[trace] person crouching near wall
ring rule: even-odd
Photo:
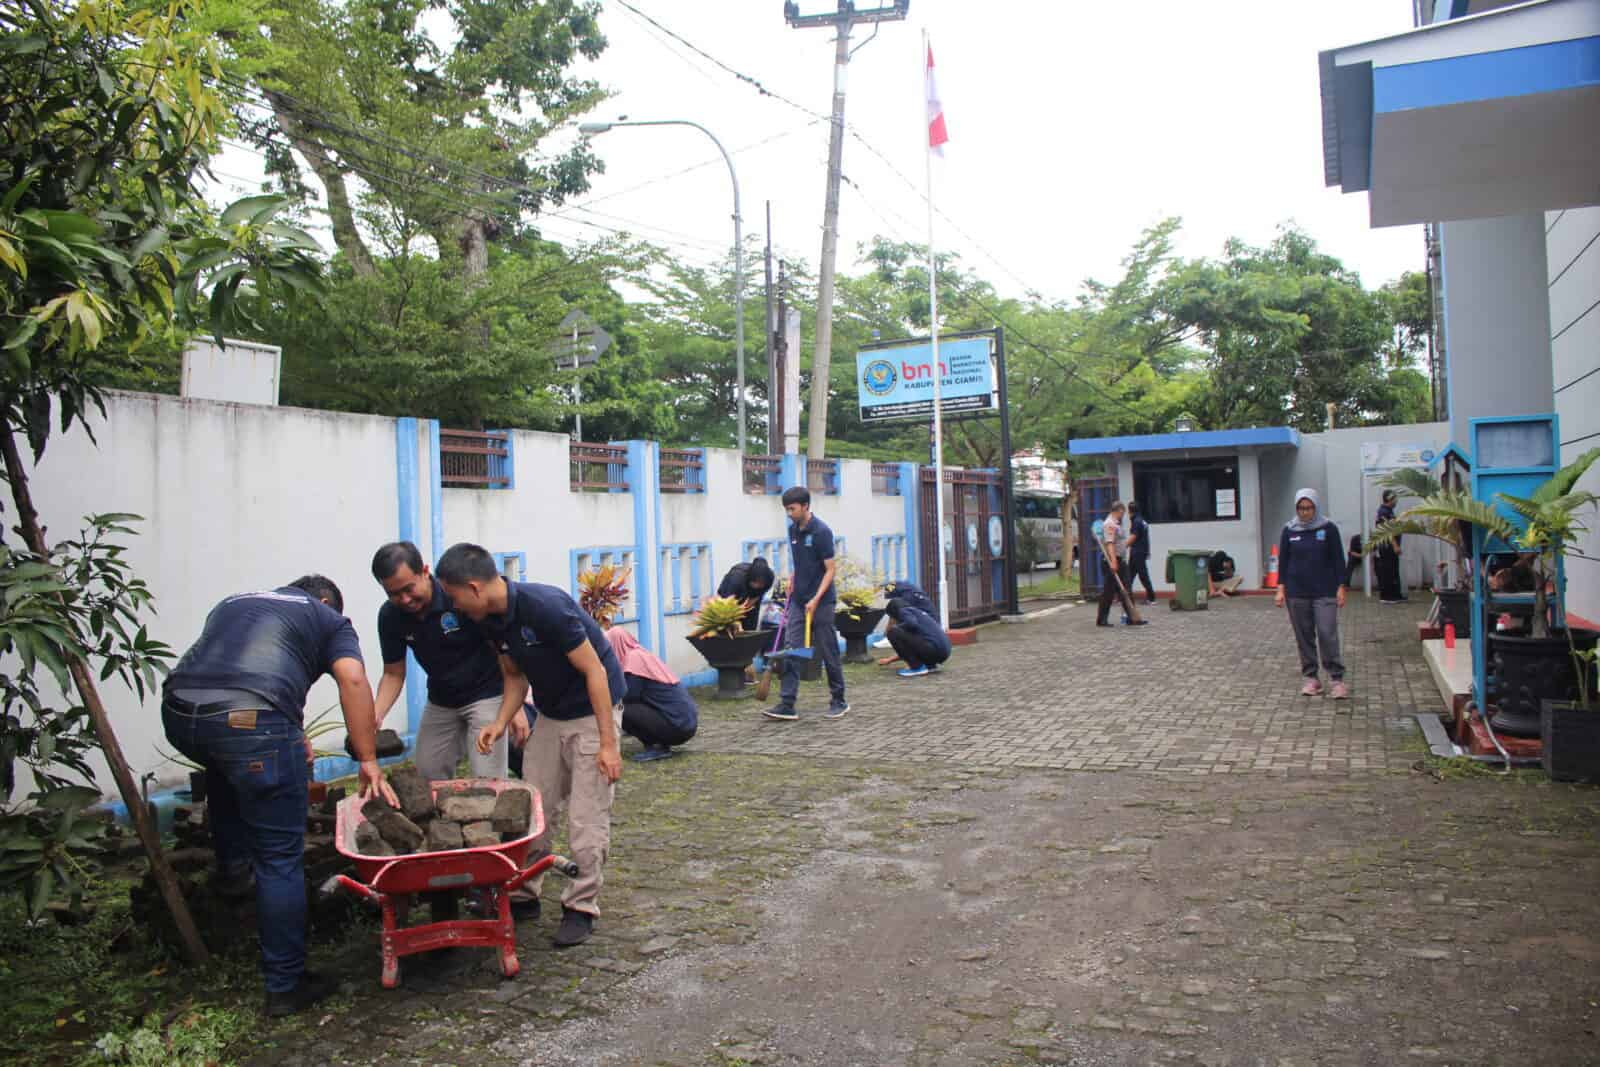
[[[632,633],[615,625],[605,632],[624,670],[625,690],[622,725],[623,732],[638,739],[645,747],[632,758],[637,762],[648,762],[673,756],[673,746],[685,744],[697,733],[698,709],[682,682],[658,656],[643,647]]]

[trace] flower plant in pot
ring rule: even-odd
[[[718,671],[717,698],[737,698],[743,695],[745,669],[771,641],[771,634],[762,630],[746,631],[743,627],[743,620],[751,605],[748,601],[732,597],[711,597],[704,602],[694,618],[688,640],[705,658],[708,665]]]
[[[870,662],[872,658],[867,648],[867,639],[883,618],[885,610],[881,603],[883,582],[859,563],[841,553],[836,566],[837,604],[835,617],[836,629],[846,642],[845,662]]]
[[[1526,498],[1500,493],[1493,504],[1477,500],[1464,490],[1439,488],[1392,521],[1376,527],[1365,550],[1369,551],[1403,533],[1419,533],[1460,544],[1448,534],[1464,523],[1480,528],[1492,540],[1506,546],[1506,552],[1528,555],[1533,578],[1533,609],[1527,636],[1488,633],[1491,684],[1488,702],[1500,706],[1489,722],[1494,729],[1514,736],[1539,737],[1543,731],[1541,700],[1569,701],[1576,695],[1587,705],[1593,652],[1598,636],[1594,631],[1552,628],[1549,616],[1550,594],[1564,548],[1588,529],[1582,516],[1600,502],[1595,494],[1575,488],[1577,482],[1600,457],[1600,449],[1591,449],[1557,472]]]
[[[1417,517],[1409,510],[1395,519],[1380,525],[1367,536],[1363,554],[1370,554],[1402,535],[1426,536],[1442,542],[1455,551],[1457,583],[1452,589],[1435,583],[1434,594],[1441,606],[1440,622],[1453,621],[1458,639],[1470,638],[1475,623],[1471,609],[1471,586],[1465,562],[1470,546],[1470,524],[1461,520],[1436,517]],[[1429,472],[1412,469],[1402,469],[1390,473],[1378,482],[1379,487],[1424,501],[1438,501],[1445,490],[1440,480]]]

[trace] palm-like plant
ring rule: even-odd
[[[1587,451],[1543,483],[1527,498],[1498,493],[1494,498],[1522,519],[1520,524],[1492,504],[1475,499],[1465,490],[1447,490],[1425,475],[1433,491],[1394,520],[1379,525],[1372,533],[1365,552],[1393,542],[1398,535],[1409,533],[1435,537],[1461,547],[1460,523],[1469,523],[1482,529],[1489,537],[1515,549],[1534,554],[1535,598],[1531,636],[1549,637],[1547,588],[1563,545],[1568,544],[1588,529],[1580,513],[1600,502],[1600,496],[1573,487],[1600,457],[1599,448]],[[1587,673],[1580,669],[1580,683]],[[1395,475],[1386,481],[1393,485]]]

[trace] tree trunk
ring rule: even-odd
[[[190,914],[174,873],[162,851],[157,831],[150,818],[87,665],[78,655],[69,655],[68,666],[76,687],[93,724],[102,749],[150,864],[153,876],[170,911],[190,964],[204,965],[210,956]],[[0,451],[18,514],[19,525],[28,546],[37,556],[44,557],[48,552],[11,427],[3,424],[0,428]]]
[[[324,146],[295,115],[291,107],[277,94],[267,91],[263,94],[272,106],[275,116],[294,146],[307,160],[326,190],[330,220],[336,245],[350,262],[356,276],[371,277],[375,272],[372,258],[357,228],[343,173]]]

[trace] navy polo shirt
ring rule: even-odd
[[[427,675],[427,700],[446,708],[459,708],[480,700],[502,696],[503,678],[497,659],[481,631],[455,609],[438,581],[431,579],[433,598],[418,617],[387,601],[379,610],[377,621],[382,657],[386,666],[403,662],[409,647]]]
[[[283,587],[273,590],[239,594],[225,599],[208,614],[202,633],[169,674],[163,686],[168,694],[189,690],[237,690],[259,697],[260,701],[236,700],[238,709],[269,707],[298,722],[303,721],[305,699],[312,684],[340,658],[362,659],[358,638],[349,620],[299,588]]]
[[[593,713],[584,677],[570,662],[567,655],[588,640],[606,669],[612,704],[623,700],[625,689],[624,673],[609,641],[597,623],[564,590],[538,583],[508,582],[508,603],[505,615],[486,617],[481,627],[498,650],[512,659],[527,678],[532,699],[540,714],[556,720],[576,720]]]
[[[803,528],[791,522],[789,528],[789,538],[793,575],[791,600],[807,604],[815,595],[822,582],[825,561],[835,558],[834,535],[829,527],[813,514]],[[834,602],[836,591],[835,585],[831,584],[821,601],[826,604]]]

